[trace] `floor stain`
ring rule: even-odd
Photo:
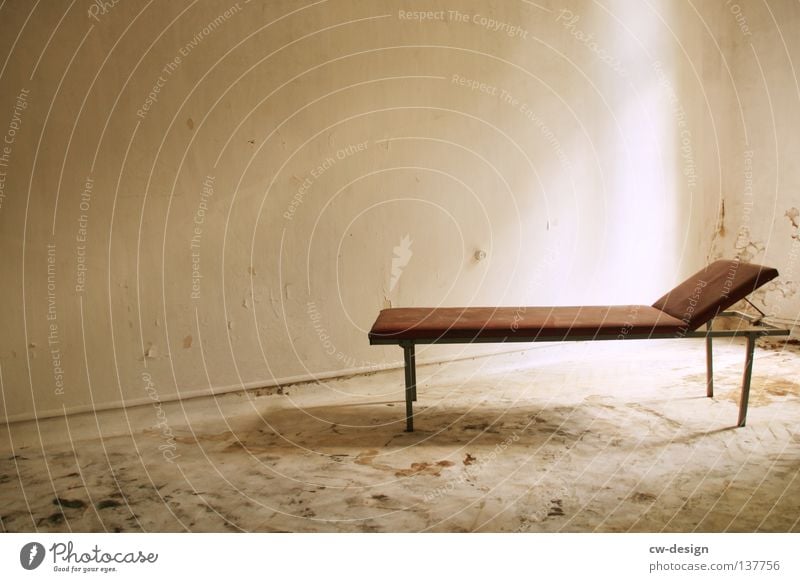
[[[173,438],[176,442],[184,444],[199,444],[202,442],[226,442],[232,438],[236,438],[232,431],[224,431],[224,432],[212,434],[199,434],[177,435]],[[157,431],[152,431],[156,434],[161,434]]]
[[[638,503],[647,503],[647,504],[655,502],[658,498],[656,496],[648,493],[641,492],[637,492],[629,496],[631,500]]]
[[[563,503],[561,499],[552,499],[551,501],[552,505],[547,515],[549,517],[560,517],[564,516]]]
[[[39,519],[37,522],[37,526],[39,527],[47,525],[60,525],[65,521],[65,517],[63,513],[59,511],[52,514],[47,517]]]
[[[766,405],[788,397],[800,397],[800,384],[784,378],[777,379],[757,376],[755,372],[751,382],[749,401],[750,405]],[[741,393],[741,374],[716,374],[714,379],[715,389],[715,395],[738,404]],[[705,374],[696,374],[684,377],[686,381],[705,384],[706,380]]]
[[[366,451],[359,454],[355,460],[356,464],[363,465],[372,465],[375,457],[379,454],[379,451],[374,449]]]
[[[410,467],[407,469],[402,469],[395,471],[395,476],[400,477],[407,477],[421,474],[435,476],[440,476],[443,469],[454,465],[453,461],[443,460],[434,463],[422,462],[411,463]]]
[[[788,396],[800,396],[800,384],[786,379],[766,379],[762,381],[755,380],[752,384],[751,389],[751,402],[754,390],[763,392],[766,402],[772,401],[771,397],[780,398],[784,398]]]
[[[65,499],[57,497],[53,499],[52,504],[60,506],[65,508],[74,509],[80,509],[86,507],[86,503],[84,501],[75,499]]]

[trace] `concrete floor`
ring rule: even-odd
[[[744,345],[717,340],[715,351],[717,396],[705,399],[703,343],[693,340],[549,345],[521,352],[420,368],[415,434],[403,433],[402,372],[394,370],[317,385],[292,386],[279,394],[272,390],[163,405],[174,443],[163,430],[130,430],[129,426],[153,426],[154,408],[132,411],[109,427],[108,415],[73,417],[60,429],[47,423],[0,429],[7,450],[0,460],[0,529],[7,531],[501,531],[681,531],[800,531],[800,385],[800,350],[780,342],[761,340],[757,351],[748,426],[734,430]],[[94,426],[104,437],[85,438]],[[69,439],[56,436],[66,427]]]

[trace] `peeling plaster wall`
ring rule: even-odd
[[[693,6],[672,2],[458,2],[354,1],[302,2],[75,2],[31,3],[10,0],[0,10],[0,133],[14,132],[1,169],[0,240],[2,419],[40,417],[360,371],[398,363],[398,348],[369,346],[365,335],[378,311],[386,306],[649,303],[708,258],[725,173],[718,170],[717,132],[731,117],[706,79],[728,48],[747,53],[738,44],[718,51],[715,36],[728,34],[731,22],[701,19]],[[774,218],[775,238],[796,234],[782,214],[792,191],[786,178]],[[770,176],[769,136],[752,127],[760,176]],[[444,358],[490,350],[452,346],[422,350],[421,359]],[[789,123],[781,129],[782,161],[793,158]],[[735,74],[752,74],[744,54]],[[779,111],[789,115],[793,92]],[[756,87],[747,102],[763,98]],[[411,11],[430,10],[424,20]]]
[[[765,3],[752,1],[744,1],[734,5],[720,7],[721,16],[733,17],[734,24],[728,35],[728,48],[731,77],[726,87],[728,94],[728,127],[720,154],[722,166],[727,169],[723,177],[723,197],[720,207],[724,212],[719,221],[711,256],[737,256],[746,261],[778,267],[780,277],[755,294],[756,305],[790,325],[796,321],[800,312],[798,285],[800,278],[800,232],[798,225],[800,202],[800,174],[797,163],[800,153],[800,86],[796,69],[800,56],[800,4],[787,1]]]

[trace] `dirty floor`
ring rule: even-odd
[[[704,347],[698,340],[567,344],[420,368],[415,433],[403,432],[402,371],[393,370],[336,381],[163,405],[170,429],[158,428],[152,409],[100,439],[81,436],[97,420],[69,418],[69,439],[53,438],[23,426],[0,427],[0,531],[134,531],[451,532],[800,531],[800,385],[800,350],[780,342],[759,340],[747,427],[734,429],[744,352],[741,342],[716,342],[716,398],[705,398]]]

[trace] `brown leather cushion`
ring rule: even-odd
[[[395,308],[382,310],[369,333],[370,341],[431,340],[449,340],[502,339],[519,337],[555,340],[579,337],[587,338],[616,336],[621,339],[634,334],[670,334],[678,332],[684,325],[681,321],[653,307],[640,305],[636,306],[532,307],[411,308]]]
[[[655,302],[653,306],[682,321],[682,326],[689,330],[694,330],[709,321],[719,313],[750,294],[756,289],[778,276],[778,271],[773,268],[741,262],[737,260],[718,260],[696,273]]]

